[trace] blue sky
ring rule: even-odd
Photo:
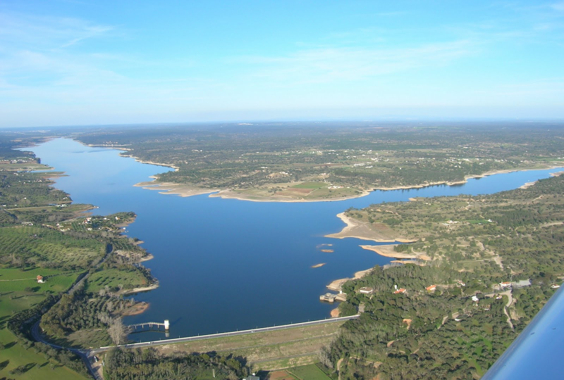
[[[528,119],[564,119],[564,1],[472,1],[240,0],[157,1],[3,0],[0,4],[0,127],[212,121],[371,119],[488,118]]]

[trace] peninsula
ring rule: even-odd
[[[154,176],[154,181],[138,185],[167,194],[186,196],[214,193],[209,196],[261,202],[300,202],[333,201],[362,197],[375,190],[386,190],[420,188],[429,186],[462,184],[469,178],[477,178],[495,173],[562,166],[564,162],[557,146],[563,137],[560,128],[542,129],[527,123],[513,123],[511,133],[504,133],[504,124],[484,123],[473,125],[455,123],[424,125],[397,125],[390,123],[357,122],[353,123],[320,123],[313,129],[309,123],[296,123],[291,126],[291,133],[281,130],[279,123],[264,123],[248,126],[233,124],[213,124],[165,127],[156,130],[145,127],[101,129],[75,134],[74,138],[88,145],[126,149],[123,154],[141,161],[170,167],[174,170]]]

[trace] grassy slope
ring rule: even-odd
[[[59,364],[47,360],[43,354],[35,353],[32,349],[26,350],[20,345],[16,344],[16,339],[14,335],[5,328],[0,331],[0,340],[7,348],[0,351],[0,377],[12,378],[18,380],[33,380],[37,379],[50,380],[77,380],[86,378],[77,373]],[[27,365],[30,369],[26,372],[20,375],[11,375],[10,371],[22,365]]]
[[[275,331],[254,333],[243,335],[178,344],[161,346],[159,350],[165,354],[182,351],[187,352],[208,352],[213,351],[227,353],[245,357],[255,370],[269,370],[311,364],[317,362],[317,352],[323,345],[327,345],[335,336],[342,322],[335,322],[326,324]]]
[[[58,380],[75,379],[84,379],[84,377],[71,370],[56,363],[51,364],[42,354],[35,353],[33,349],[26,350],[23,346],[16,344],[16,338],[10,331],[5,328],[5,322],[13,313],[30,308],[45,299],[47,291],[51,291],[56,293],[67,289],[74,281],[78,274],[65,272],[55,269],[35,269],[27,271],[16,269],[0,269],[0,280],[6,280],[0,282],[0,341],[6,348],[0,351],[0,378],[4,377],[16,379],[54,379]],[[22,365],[26,365],[32,369],[20,375],[14,375],[9,372]],[[49,278],[46,283],[39,285],[36,281],[37,273]],[[24,289],[29,287],[33,288],[31,292]]]

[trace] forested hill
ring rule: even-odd
[[[435,259],[422,266],[408,264],[383,270],[377,266],[368,277],[344,285],[349,299],[339,307],[344,314],[355,313],[359,307],[366,309],[360,319],[345,324],[341,335],[321,357],[325,365],[340,372],[340,379],[372,378],[385,379],[469,379],[481,377],[553,294],[556,286],[561,284],[564,273],[564,176],[539,181],[533,187],[485,196],[444,197],[373,206],[362,210],[349,210],[348,216],[364,220],[371,218],[376,225],[393,216],[393,228],[419,240],[410,246],[408,251],[425,252]],[[359,294],[360,287],[374,287],[373,295]],[[500,287],[501,282],[514,282],[513,289]],[[393,294],[396,286],[406,289],[405,293]],[[531,286],[518,287],[515,283],[526,284],[529,279]],[[436,284],[435,292],[425,289]]]

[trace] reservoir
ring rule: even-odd
[[[56,139],[28,149],[34,152],[44,163],[67,175],[55,179],[56,187],[69,193],[74,202],[95,205],[94,214],[104,215],[121,211],[131,211],[137,214],[137,220],[127,227],[126,235],[144,240],[143,246],[155,258],[144,263],[160,281],[160,287],[149,292],[136,294],[133,298],[151,303],[149,309],[143,314],[124,318],[124,324],[171,320],[170,337],[187,336],[230,331],[327,318],[331,309],[337,306],[319,302],[319,296],[327,291],[325,286],[335,279],[353,276],[355,272],[387,263],[392,260],[360,248],[366,241],[350,238],[342,240],[327,238],[323,235],[340,231],[345,225],[336,215],[351,207],[360,208],[383,202],[407,201],[411,197],[429,197],[465,194],[473,195],[487,194],[514,189],[564,169],[538,170],[499,174],[477,179],[469,179],[465,185],[449,186],[443,185],[411,190],[375,191],[365,197],[341,201],[304,203],[272,203],[213,198],[203,195],[184,198],[134,187],[136,183],[148,181],[150,176],[170,170],[165,167],[140,163],[131,158],[121,157],[118,150],[88,147],[69,139]],[[164,334],[152,332],[131,335],[133,339],[146,341],[164,338]],[[332,244],[332,252],[321,252],[324,244]],[[327,263],[320,268],[310,268],[318,263]]]

